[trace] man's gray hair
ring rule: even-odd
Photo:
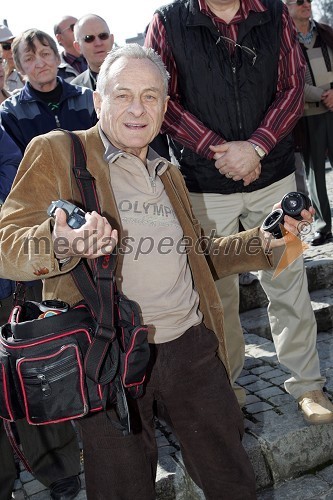
[[[98,76],[96,89],[103,98],[105,96],[108,85],[109,72],[112,65],[115,61],[122,57],[129,59],[148,59],[159,69],[163,81],[165,98],[168,94],[168,86],[169,74],[159,54],[150,48],[143,47],[135,43],[131,44],[127,44],[121,47],[117,47],[110,51],[101,66]]]

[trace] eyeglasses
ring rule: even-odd
[[[253,67],[255,63],[257,58],[257,55],[255,51],[245,46],[239,44],[232,39],[220,35],[216,43],[216,46],[220,41],[221,39],[226,42],[233,45],[236,49],[236,47],[241,49],[242,50],[248,55],[252,58],[252,65]],[[296,0],[299,1],[304,1],[302,0]]]
[[[11,50],[11,43],[7,42],[3,43],[1,43],[2,49],[7,51],[10,50]]]
[[[100,40],[104,41],[110,38],[110,34],[106,32],[103,32],[97,35],[97,36]],[[87,35],[83,37],[83,40],[87,43],[92,43],[96,38],[96,36],[94,35]]]
[[[312,0],[295,0],[297,1],[288,2],[287,6],[288,5],[292,5],[297,4],[299,6],[303,5],[305,2],[306,1],[311,4],[312,2]]]
[[[75,23],[71,24],[66,28],[64,29],[59,33],[61,34],[70,29],[73,33],[74,29],[74,27]]]

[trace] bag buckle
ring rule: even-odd
[[[100,339],[106,342],[107,343],[113,342],[116,337],[116,332],[115,328],[111,325],[106,325],[102,323],[98,323],[95,333],[95,338]]]

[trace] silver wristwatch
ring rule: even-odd
[[[250,143],[253,147],[260,159],[261,161],[266,155],[266,154],[264,150],[258,145],[255,144],[251,142]]]

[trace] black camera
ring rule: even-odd
[[[284,216],[288,215],[292,217],[297,220],[302,220],[302,216],[300,215],[303,209],[308,210],[311,204],[310,200],[304,193],[298,192],[288,192],[283,198],[281,202],[281,209],[277,209],[270,213],[263,222],[262,229],[272,234],[273,237],[277,239],[282,238],[282,233],[280,227],[284,220]]]
[[[86,221],[85,216],[85,211],[84,211],[75,205],[65,200],[60,199],[51,203],[47,210],[47,214],[53,217],[55,212],[56,208],[62,208],[66,213],[67,223],[72,229],[76,229],[81,227]]]

